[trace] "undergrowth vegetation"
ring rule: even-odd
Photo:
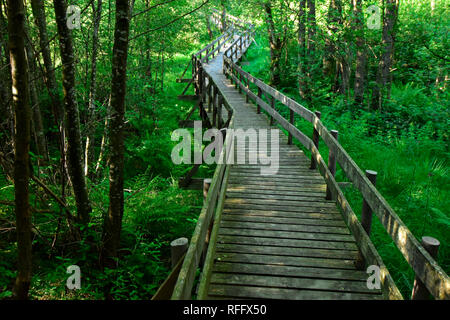
[[[178,122],[184,118],[194,103],[176,99],[186,84],[176,84],[176,78],[180,77],[190,60],[190,56],[209,41],[207,34],[196,31],[203,28],[183,23],[190,31],[189,42],[179,39],[179,46],[165,63],[164,90],[155,90],[155,82],[143,72],[148,61],[143,61],[139,51],[129,55],[129,66],[126,103],[127,107],[126,115],[127,123],[125,159],[124,213],[122,225],[120,258],[117,269],[99,269],[98,249],[94,245],[101,242],[102,224],[108,208],[108,178],[105,174],[97,181],[88,181],[88,190],[93,209],[89,230],[81,242],[70,242],[64,238],[68,230],[64,217],[64,213],[52,199],[43,194],[38,186],[32,183],[30,201],[35,210],[33,214],[34,235],[33,242],[33,276],[30,291],[30,299],[105,299],[104,286],[111,279],[109,296],[114,299],[142,299],[149,300],[170,272],[170,241],[180,237],[191,237],[201,208],[203,199],[201,191],[180,189],[178,181],[191,167],[173,165],[171,158],[171,149],[177,142],[171,141],[171,132],[179,127]],[[1,205],[0,210],[1,229],[0,239],[0,299],[10,299],[16,272],[17,246],[15,240],[14,225],[8,221],[14,221],[14,207]],[[81,290],[68,290],[65,283],[69,275],[66,271],[69,265],[78,265],[81,269]],[[14,187],[0,171],[0,199],[12,202],[14,198]],[[201,177],[211,177],[214,167],[202,165],[197,175]],[[75,199],[69,195],[66,199],[70,211],[75,212]],[[100,77],[111,71],[107,67],[102,67]],[[44,94],[41,98],[44,102],[49,99]],[[58,188],[51,188],[58,194]],[[98,111],[105,113],[104,107]],[[84,101],[79,101],[81,107]]]

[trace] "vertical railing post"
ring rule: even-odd
[[[262,92],[261,88],[258,87],[258,91],[257,95],[259,99],[260,98],[261,100],[262,96]],[[258,101],[257,106],[257,113],[260,114],[261,112],[261,107]]]
[[[213,99],[213,105],[212,124],[213,127],[216,127],[217,123],[216,121],[217,113],[217,106],[218,102],[217,101],[218,91],[214,86]]]
[[[234,87],[236,89],[238,89],[238,92],[241,93],[241,87],[239,85],[239,81],[237,80],[241,80],[241,75],[238,71],[236,74],[235,72],[236,78],[236,83]]]
[[[411,298],[411,300],[426,300],[430,299],[431,295],[429,291],[424,284],[416,275],[415,278]],[[432,237],[424,236],[422,239],[421,244],[434,259],[436,259],[438,255],[438,251],[440,244],[438,240]]]
[[[198,88],[198,95],[202,96],[203,82],[202,84],[203,79],[201,63],[201,59],[199,60],[197,60],[197,70]]]
[[[246,87],[248,91],[250,90],[249,87],[249,82],[250,82],[248,78],[246,79],[247,83],[246,81]],[[249,103],[249,94],[250,93],[246,92],[246,103]]]
[[[271,107],[274,112],[275,110],[275,99],[272,95],[271,100]],[[272,115],[270,115],[270,125],[272,126],[274,123],[274,119]]]
[[[243,74],[239,73],[239,80],[241,84],[242,82],[242,75]],[[238,92],[241,93],[242,93],[242,90],[240,84],[238,87]]]
[[[220,93],[218,99],[217,122],[217,128],[221,129],[222,127],[222,111],[223,97]]]
[[[370,236],[371,231],[372,219],[372,210],[369,205],[365,199],[363,199],[362,211],[361,218],[361,224],[365,230],[368,235]],[[366,175],[370,182],[371,182],[375,187],[376,183],[377,172],[370,170],[366,170]]]
[[[369,237],[370,238],[371,229],[372,221],[372,210],[364,198],[363,200],[362,210],[361,217],[361,224],[364,229]],[[365,260],[363,256],[361,251],[359,251],[355,263],[356,268],[359,270],[363,270],[365,267]],[[376,180],[377,172],[370,170],[366,170],[366,175],[370,182],[375,186],[376,184]]]
[[[239,48],[241,54],[242,52],[242,35],[239,39]]]
[[[328,167],[333,177],[335,177],[336,169],[336,158],[332,148],[329,148],[328,165]],[[331,190],[330,189],[328,185],[327,184],[326,193],[326,200],[331,200],[332,198]],[[338,141],[338,131],[334,130],[331,130],[330,132],[333,137]]]
[[[214,86],[212,84],[212,80],[208,78],[209,82],[208,80],[210,88],[208,94],[208,112],[211,112],[212,99],[213,99]]]
[[[173,240],[170,244],[171,250],[171,265],[172,269],[175,267],[184,254],[188,249],[188,239],[184,237]]]
[[[212,179],[208,178],[205,178],[203,181],[203,198],[205,204],[207,196],[211,183]]]
[[[197,83],[198,77],[198,73],[197,75],[198,69],[197,60],[195,56],[193,54],[192,57],[192,78],[194,89],[195,96],[196,95],[198,95],[198,81]]]
[[[291,108],[290,111],[289,121],[291,125],[294,125],[294,112]],[[290,131],[289,130],[288,139],[288,145],[292,145],[292,135]]]
[[[319,133],[314,127],[313,132],[312,140],[317,149],[319,149]],[[311,156],[311,162],[310,169],[315,169],[317,168],[317,164],[313,154]],[[322,118],[321,117],[321,113],[319,111],[315,111],[315,114],[318,119]]]

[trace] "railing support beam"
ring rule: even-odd
[[[319,137],[319,133],[314,127],[313,133],[312,140],[317,149],[319,149],[319,141],[320,135]],[[317,164],[315,159],[314,158],[312,154],[311,157],[311,162],[310,169],[315,169],[317,168]],[[317,111],[315,111],[316,118],[317,117],[320,121],[321,116],[321,112]]]
[[[412,293],[411,300],[427,300],[431,298],[431,294],[422,281],[416,276],[415,277]],[[421,243],[422,245],[433,258],[436,259],[438,255],[438,251],[440,244],[438,240],[432,237],[424,236]]]
[[[361,224],[363,228],[369,237],[370,239],[373,212],[369,205],[365,199],[363,199],[361,218]],[[355,263],[356,269],[363,270],[365,266],[365,260],[361,252],[359,252]],[[366,170],[366,175],[370,182],[375,186],[376,184],[376,180],[377,172],[370,170]]]
[[[328,167],[333,177],[335,177],[336,171],[336,157],[334,153],[330,147],[329,151],[328,162]],[[327,184],[326,195],[326,200],[332,200],[332,196],[331,191],[328,185]],[[330,132],[333,137],[338,141],[338,131],[334,130],[331,130]]]

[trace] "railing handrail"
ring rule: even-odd
[[[206,232],[212,220],[214,211],[216,207],[220,190],[223,184],[223,179],[227,162],[222,160],[218,163],[212,179],[210,187],[199,217],[184,260],[171,298],[175,300],[186,299],[190,299],[196,270],[200,261],[200,254],[203,250],[205,245],[204,241],[206,236]],[[225,159],[229,153],[228,145],[230,144],[231,135],[227,135],[222,149],[220,153],[219,159]],[[220,99],[226,106],[227,110],[231,110],[231,117],[228,124],[232,126],[234,115],[232,109],[226,99]],[[205,77],[209,79],[209,84],[214,85],[209,74],[205,70],[201,70]],[[207,93],[205,89],[204,94]]]
[[[254,25],[248,22],[244,21],[239,18],[226,13],[226,20],[227,18],[229,22],[231,20],[233,21],[232,24],[236,25],[241,28],[244,29],[253,29],[254,27]],[[214,8],[212,10],[212,14],[213,18],[216,14],[220,20],[222,16],[222,12]]]
[[[346,175],[350,179],[379,218],[384,227],[408,263],[433,296],[439,299],[450,299],[450,285],[448,276],[432,257],[418,241],[376,188],[363,173],[339,142],[335,139],[317,116],[308,109],[257,78],[244,71],[231,60],[228,56],[224,55],[224,67],[230,75],[249,96],[261,106],[308,149],[317,157],[321,157],[312,140],[274,110],[265,102],[244,86],[238,78],[234,76],[233,71],[237,72],[239,75],[255,85],[266,94],[268,94],[305,120],[312,124],[328,147],[336,156],[338,162]],[[326,165],[321,173],[329,175],[334,180]],[[340,189],[335,192],[342,198],[343,194]],[[331,185],[334,181],[327,181]]]
[[[205,245],[204,241],[208,227],[213,219],[213,211],[218,207],[219,195],[224,193],[223,189],[226,185],[227,164],[226,158],[231,154],[230,149],[233,144],[231,140],[234,137],[230,134],[226,134],[225,142],[219,156],[219,160],[210,185],[207,196],[205,200],[188,249],[181,268],[171,299],[190,299],[196,271],[200,260],[200,254],[203,250]],[[209,52],[205,57],[201,57],[201,54],[211,48],[228,34],[228,36],[224,42],[227,42],[234,34],[235,30],[232,26],[222,35],[193,55],[193,64],[197,67],[198,63],[199,69],[195,68],[193,71],[193,77],[197,76],[202,78],[199,82],[200,101],[204,101],[206,97],[210,92],[210,86],[214,86],[215,92],[219,95],[218,104],[219,113],[217,117],[221,117],[220,108],[223,106],[228,112],[228,127],[232,127],[234,119],[234,112],[229,102],[217,86],[213,81],[211,75],[203,68],[203,63],[213,51]],[[213,50],[220,50],[220,45]],[[208,86],[204,84],[208,78]],[[234,41],[231,47],[238,42]],[[223,203],[223,195],[220,198]],[[221,120],[218,121],[220,127]]]
[[[233,27],[229,27],[225,32],[200,50],[193,54],[194,56],[199,57],[200,55],[201,54],[212,47],[222,39],[227,36],[229,37],[229,35],[233,33],[234,29]]]

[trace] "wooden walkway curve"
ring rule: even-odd
[[[326,183],[317,171],[309,169],[310,161],[296,146],[288,145],[286,137],[280,135],[279,148],[279,169],[276,175],[260,176],[260,165],[231,165],[223,212],[217,239],[215,243],[210,243],[215,249],[206,291],[201,299],[234,298],[307,299],[382,299],[381,290],[371,290],[367,288],[367,273],[356,270],[354,263],[358,253],[356,243],[341,217],[333,200],[325,200]],[[258,114],[256,106],[246,102],[245,96],[239,93],[223,73],[223,51],[204,67],[234,110],[234,128],[250,129],[259,128],[273,128],[268,117],[262,113]],[[245,152],[256,152],[251,146],[247,146]]]
[[[172,299],[318,299],[399,299],[403,298],[370,239],[370,228],[372,212],[377,216],[397,247],[416,274],[415,288],[412,297],[416,299],[431,294],[437,299],[450,299],[450,284],[448,276],[436,262],[427,242],[419,243],[371,182],[337,141],[337,136],[321,123],[319,114],[315,114],[241,69],[237,63],[251,44],[253,26],[234,17],[227,15],[229,29],[219,38],[192,57],[193,76],[188,85],[193,84],[198,101],[196,105],[204,122],[219,128],[250,130],[284,128],[289,136],[280,135],[277,140],[279,148],[279,171],[274,175],[260,175],[262,164],[227,164],[226,160],[238,151],[244,151],[249,154],[265,155],[253,143],[243,146],[233,143],[234,135],[227,133],[215,172],[186,255],[174,270]],[[364,200],[363,221],[358,220],[334,177],[336,164],[339,164],[346,176],[361,193]],[[296,128],[294,115],[311,123],[314,130],[312,139]],[[378,270],[379,288],[368,285],[370,275],[366,271],[367,266],[375,266]],[[325,163],[318,149],[319,137],[323,140],[329,149],[329,164]],[[275,100],[290,110],[289,119],[284,119],[274,108]],[[311,160],[296,146],[292,144],[292,138],[298,141],[312,154]],[[213,22],[220,25],[220,14],[215,10],[212,17]]]

